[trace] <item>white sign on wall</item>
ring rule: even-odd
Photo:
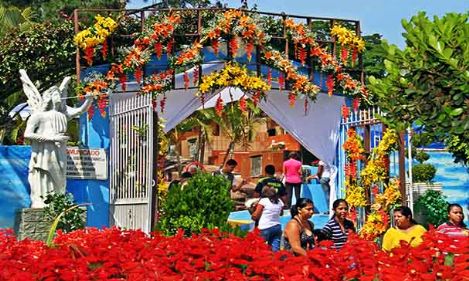
[[[105,180],[107,179],[107,158],[106,153],[104,149],[80,149],[76,147],[67,147],[67,169],[66,174],[68,179],[69,178],[90,179]]]

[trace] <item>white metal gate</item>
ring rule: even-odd
[[[350,127],[354,127],[357,131],[358,134],[362,135],[364,134],[363,129],[366,125],[372,131],[378,129],[379,133],[375,134],[369,131],[368,133],[372,135],[370,139],[368,144],[364,144],[366,148],[367,145],[370,149],[374,147],[380,142],[382,129],[380,119],[379,121],[378,116],[382,114],[380,108],[371,108],[364,110],[351,110],[351,111],[347,118],[342,118],[340,130],[338,162],[339,162],[340,166],[338,170],[338,179],[339,187],[338,198],[344,198],[345,196],[344,192],[345,184],[345,164],[346,160],[345,151],[341,148],[347,137],[346,135],[347,131]]]
[[[151,95],[137,95],[137,93],[112,94],[109,99],[110,121],[110,194],[110,225],[130,229],[140,229],[148,234],[151,230],[152,195],[154,186],[153,175],[153,116]]]

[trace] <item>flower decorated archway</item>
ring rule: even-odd
[[[348,72],[360,70],[357,60],[359,54],[364,48],[364,42],[355,32],[344,27],[337,21],[331,20],[330,38],[333,48],[323,46],[324,42],[318,41],[311,25],[298,22],[298,18],[283,15],[275,24],[283,29],[284,51],[280,51],[279,44],[274,39],[278,38],[265,19],[271,16],[244,10],[229,9],[227,10],[206,10],[213,15],[203,24],[200,10],[196,11],[198,16],[197,34],[191,44],[182,47],[178,42],[177,30],[187,24],[186,11],[154,11],[158,14],[151,19],[152,23],[143,28],[139,34],[134,35],[135,39],[131,47],[123,49],[121,58],[115,61],[106,76],[89,79],[85,83],[83,94],[92,94],[96,96],[99,110],[104,114],[106,94],[120,84],[122,90],[126,91],[126,85],[129,75],[133,75],[140,88],[142,94],[164,95],[175,87],[169,77],[179,73],[184,74],[184,88],[189,88],[190,80],[188,71],[192,71],[193,86],[199,87],[198,94],[204,102],[205,93],[229,86],[235,86],[247,91],[255,92],[254,97],[263,97],[268,88],[264,85],[259,87],[262,83],[271,85],[274,78],[279,90],[283,90],[288,96],[290,105],[294,106],[299,96],[307,96],[304,102],[314,101],[321,87],[313,83],[312,62],[316,64],[324,77],[328,95],[338,92],[354,99],[357,107],[361,103],[368,103],[368,92],[361,82],[353,78]],[[75,40],[88,65],[92,64],[97,49],[101,49],[104,58],[108,53],[108,42],[118,23],[110,18],[97,16],[95,25],[76,34]],[[204,75],[201,65],[204,61],[202,55],[202,50],[208,47],[216,57],[228,62],[225,67],[230,69],[241,68],[240,63],[247,65],[245,76],[251,79],[236,79],[232,76],[226,81],[236,81],[235,85],[222,84],[210,85],[215,74]],[[167,72],[144,78],[144,68],[150,61],[153,54],[158,61],[165,55],[167,59]],[[256,70],[253,75],[247,69],[251,67],[254,54]],[[226,43],[226,54],[220,56],[220,47]],[[233,72],[229,70],[220,72],[229,77]],[[266,75],[262,74],[262,67],[268,67]],[[336,58],[335,53],[339,48],[342,54]],[[243,56],[247,60],[243,62],[237,61]],[[245,54],[240,55],[241,46]]]
[[[317,96],[320,91],[330,96],[338,94],[348,97],[355,112],[362,104],[365,108],[371,101],[365,86],[357,79],[362,77],[360,54],[364,49],[364,41],[360,38],[358,22],[353,32],[351,22],[329,19],[329,28],[315,28],[314,18],[289,16],[282,14],[268,14],[242,10],[153,10],[156,16],[145,18],[141,31],[133,35],[131,46],[121,49],[121,55],[114,60],[106,74],[84,79],[83,94],[95,95],[101,112],[105,114],[107,95],[127,90],[128,80],[134,80],[140,94],[154,97],[154,107],[164,111],[170,96],[189,90],[199,98],[203,106],[208,97],[216,97],[215,109],[218,114],[222,113],[224,104],[222,96],[224,89],[237,89],[243,92],[239,102],[240,109],[245,110],[246,98],[250,97],[256,105],[263,99],[281,101],[295,107],[298,100],[304,102],[305,114],[308,107],[308,103],[337,97]],[[369,214],[360,234],[369,239],[374,239],[383,233],[389,222],[388,212],[400,199],[398,181],[388,179],[387,155],[396,142],[396,134],[390,130],[368,159],[362,144],[354,131],[350,130],[343,148],[348,156],[345,161],[345,197],[354,208],[368,208]],[[110,18],[96,17],[96,25],[77,34],[76,41],[86,64],[91,65],[99,49],[104,57],[108,55],[114,31],[120,26]],[[189,24],[187,13],[195,14],[196,30],[185,30]],[[159,65],[158,71],[148,71],[147,66],[156,61]],[[344,119],[349,113],[349,108],[344,106],[342,112]],[[316,112],[317,118],[325,119],[326,114]],[[328,135],[328,131],[320,133],[316,130],[317,135]],[[214,64],[218,67],[206,67]],[[336,150],[334,146],[327,150]],[[327,159],[332,163],[333,157]]]

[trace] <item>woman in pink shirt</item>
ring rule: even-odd
[[[465,238],[469,237],[469,231],[464,223],[464,215],[463,210],[461,205],[457,204],[449,204],[447,211],[448,211],[448,221],[444,223],[437,228],[437,231],[456,238],[457,237]]]
[[[285,179],[285,183],[287,194],[287,198],[286,207],[289,208],[291,207],[292,195],[293,189],[294,189],[296,201],[300,198],[300,194],[302,181],[301,174],[302,176],[302,164],[299,160],[298,154],[295,152],[290,152],[288,160],[284,161],[283,166],[283,172]]]

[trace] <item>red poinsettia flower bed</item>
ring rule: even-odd
[[[172,237],[165,237],[156,233],[151,238],[139,231],[124,231],[114,228],[104,230],[88,229],[67,234],[59,234],[54,241],[54,246],[48,247],[42,242],[29,240],[17,241],[13,235],[6,233],[0,234],[0,280],[194,280],[465,280],[469,274],[469,239],[455,240],[430,231],[426,234],[424,243],[415,249],[405,245],[389,254],[380,250],[375,243],[351,236],[349,243],[340,251],[327,249],[327,245],[309,252],[307,257],[296,257],[284,251],[273,254],[256,232],[248,234],[245,239],[213,231],[186,238],[181,233]]]

